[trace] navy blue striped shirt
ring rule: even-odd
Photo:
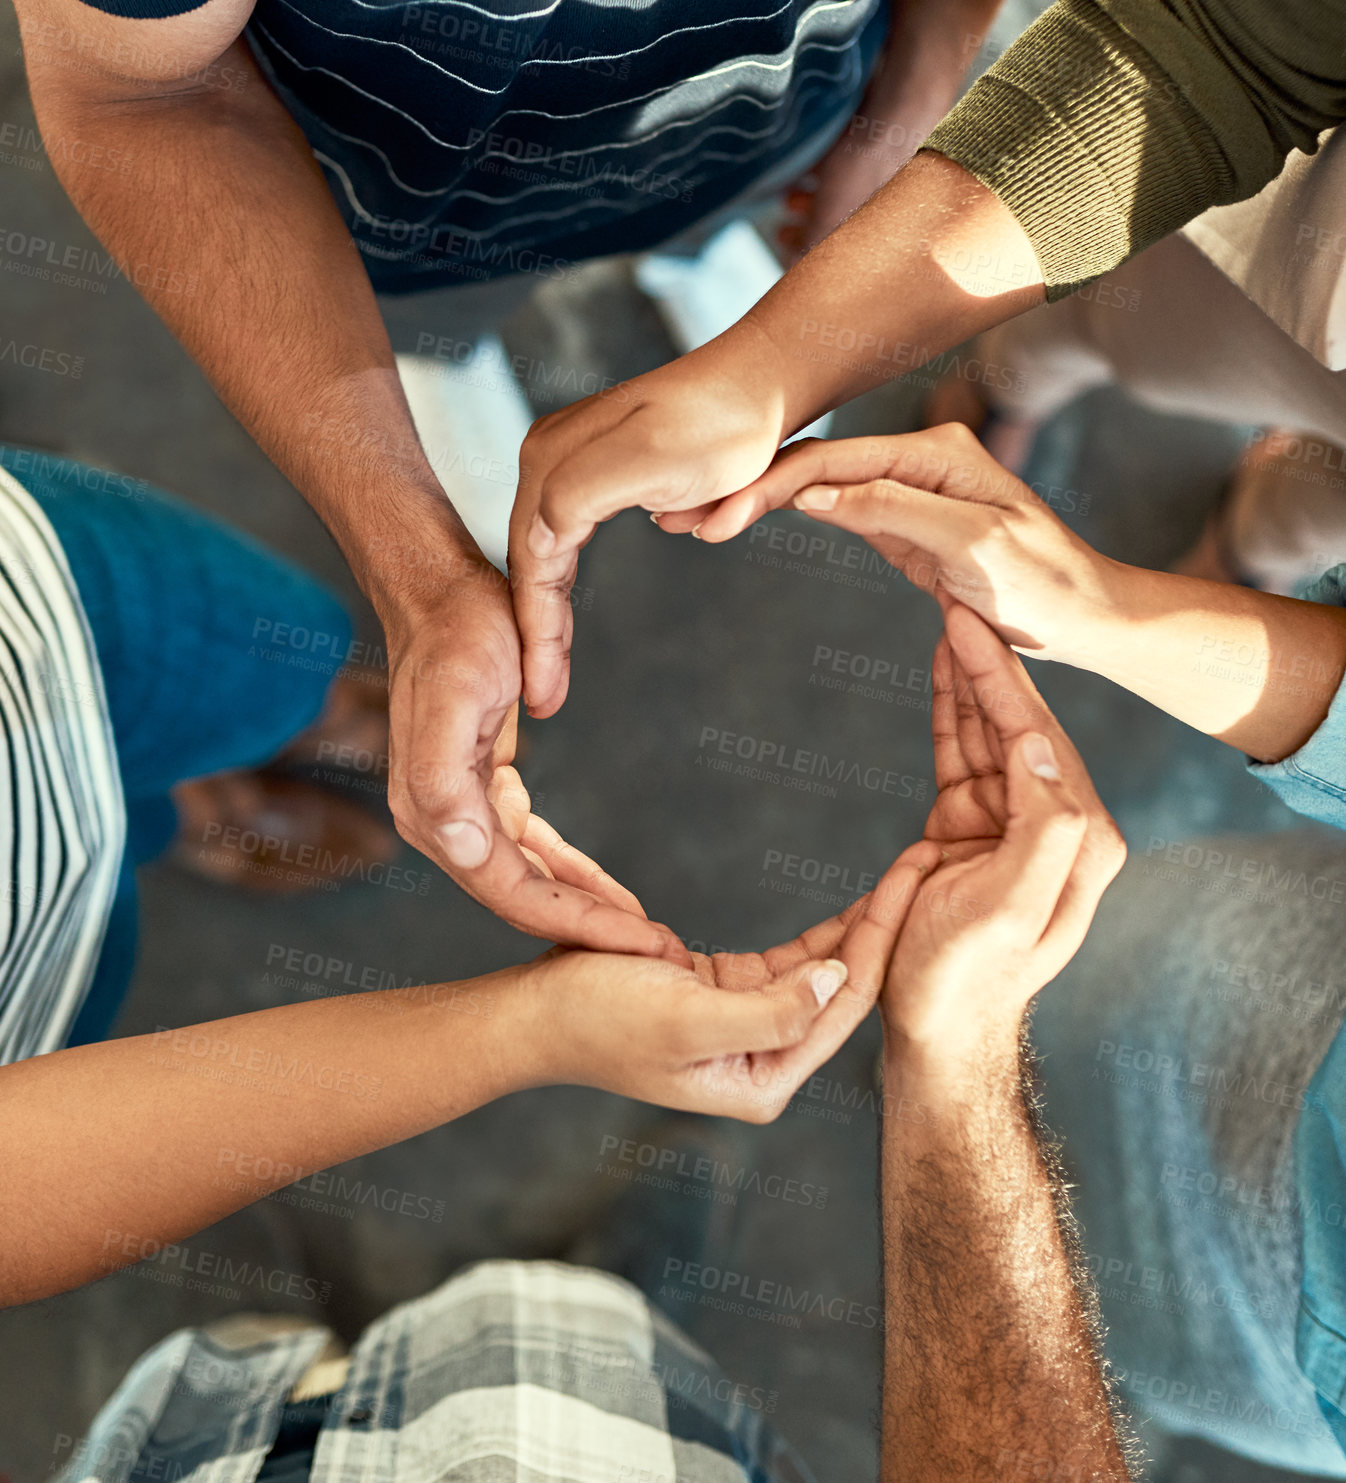
[[[557,277],[579,259],[654,247],[739,196],[812,139],[840,129],[858,104],[885,35],[888,0],[739,0],[732,15],[684,0],[395,0],[258,0],[245,35],[315,151],[377,289],[396,292],[528,272]],[[85,0],[99,9],[125,15],[161,16],[197,8],[191,0]]]

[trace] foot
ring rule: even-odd
[[[949,373],[937,384],[927,400],[925,408],[925,426],[932,427],[954,422],[963,424],[976,434],[988,453],[1012,473],[1020,474],[1026,465],[1041,424],[1037,420],[1013,417],[993,406],[986,398],[981,384],[956,373]]]
[[[284,765],[297,766],[323,765],[386,772],[389,728],[388,715],[388,680],[386,671],[363,665],[348,665],[340,671],[328,689],[323,711],[316,721],[293,739],[276,760]],[[359,757],[361,761],[342,760]]]
[[[401,846],[394,829],[351,802],[296,779],[262,772],[231,772],[180,784],[172,791],[179,818],[179,831],[171,855],[183,869],[217,883],[275,894],[295,894],[325,888],[330,882],[367,877],[371,865],[391,865]]]

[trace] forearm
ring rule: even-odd
[[[1181,720],[1262,761],[1278,761],[1303,745],[1322,723],[1346,671],[1346,610],[1229,585],[1107,562],[1108,609],[1094,624],[1080,626],[1081,645],[1067,660],[1105,676]]]
[[[294,1179],[435,1127],[527,1082],[523,1048],[505,1030],[508,972],[476,980],[321,1000],[61,1051],[0,1068],[0,1227],[7,1235],[0,1256],[0,1306],[33,1300],[91,1280],[202,1228]]]
[[[874,386],[903,375],[974,334],[1044,302],[1042,276],[1027,238],[997,198],[965,171],[940,156],[922,152],[868,202],[795,265],[724,340],[724,348],[740,353],[754,376],[773,375],[783,392],[785,433],[792,433],[821,413]],[[762,335],[769,348],[764,365]]]
[[[1057,0],[1017,41],[930,136],[931,147],[961,162],[1007,203],[1034,242],[1053,297],[1065,295],[1177,229],[1212,205],[1248,198],[1278,174],[1292,147],[1313,152],[1318,134],[1343,118],[1339,76],[1319,59],[1340,56],[1344,22],[1339,7],[1289,0],[1278,6],[1249,5],[1236,0],[1192,0],[1182,5],[1135,3],[1130,0]]]
[[[1018,1045],[1010,1037],[964,1068],[888,1044],[884,1079],[901,1090],[904,1105],[922,1107],[921,1119],[885,1118],[881,1153],[887,1314],[882,1449],[884,1483],[1051,1476],[1112,1483],[1129,1478],[1097,1354],[1088,1303],[1077,1287],[1049,1167],[1023,1096]]]
[[[913,149],[955,101],[965,73],[984,42],[1004,0],[893,0],[891,26],[883,57],[870,89],[870,100],[883,106],[888,118],[901,118]]]
[[[362,581],[376,589],[385,566],[371,537],[376,531],[389,546],[448,544],[476,552],[444,498],[415,433],[369,280],[303,135],[266,82],[242,41],[222,57],[233,86],[196,81],[169,92],[147,83],[123,101],[82,90],[33,41],[28,59],[35,108],[44,135],[88,139],[122,152],[126,173],[99,170],[63,156],[57,171],[76,206],[116,261],[139,268],[134,277],[148,301],[209,377],[224,402],[324,519]]]

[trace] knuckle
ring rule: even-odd
[[[404,807],[400,808],[396,807],[392,809],[394,826],[400,838],[414,847],[419,848],[419,839],[420,833],[418,822],[409,816],[408,810]]]
[[[935,435],[950,446],[965,450],[981,446],[978,438],[967,424],[955,420],[940,425],[932,430]]]
[[[417,764],[403,786],[402,810],[409,820],[432,821],[446,810],[452,802],[455,789],[437,767],[425,764]]]
[[[885,507],[894,503],[900,497],[901,487],[897,480],[887,476],[881,476],[868,481],[861,486],[858,493],[874,504]]]
[[[1114,876],[1120,871],[1126,860],[1128,851],[1124,837],[1115,822],[1109,816],[1097,827],[1098,849],[1100,856]]]
[[[538,417],[531,424],[523,440],[521,447],[521,453],[527,452],[536,453],[547,447],[550,437],[558,422],[558,413],[552,412]]]
[[[793,1045],[803,1038],[806,1033],[811,1020],[805,1007],[795,998],[778,1006],[773,1015],[773,1029],[781,1045]]]
[[[1088,827],[1089,820],[1086,810],[1074,799],[1063,798],[1057,801],[1049,821],[1049,828],[1066,839],[1082,837]]]

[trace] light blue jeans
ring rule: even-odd
[[[1346,839],[1332,829],[1306,828],[1281,834],[1227,837],[1134,851],[1075,961],[1041,996],[1034,1022],[1049,1121],[1063,1141],[1088,1261],[1098,1283],[1110,1361],[1145,1430],[1199,1435],[1231,1451],[1289,1470],[1346,1479],[1346,1461],[1294,1356],[1305,1220],[1346,1220],[1336,1179],[1297,1171],[1291,1148],[1303,1092],[1338,1033],[1346,1000]]]

